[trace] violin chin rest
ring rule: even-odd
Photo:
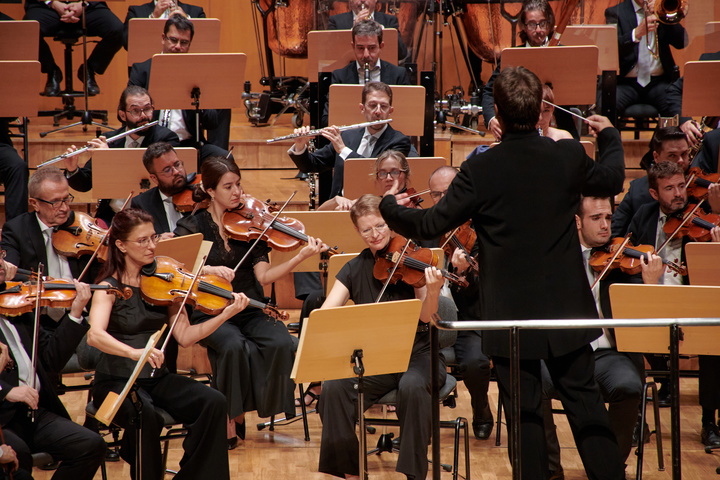
[[[141,271],[142,275],[149,276],[150,276],[154,275],[157,270],[157,259],[153,259],[153,262],[142,267]]]

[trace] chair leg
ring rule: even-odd
[[[664,462],[662,440],[662,436],[660,416],[659,405],[657,401],[653,401],[653,406],[655,426],[655,432],[657,448],[658,464],[658,471],[664,471]],[[657,398],[657,386],[653,381],[653,399]]]
[[[500,447],[501,443],[501,439],[502,417],[502,401],[500,395],[498,395],[497,419],[496,426],[496,436],[495,445]]]

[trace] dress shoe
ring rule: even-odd
[[[564,471],[562,467],[561,466],[555,471],[551,471],[549,475],[549,480],[564,480]]]
[[[639,445],[640,431],[640,423],[638,420],[634,428],[632,439],[632,444],[631,442],[632,447],[636,447]],[[647,422],[644,425],[644,443],[650,443],[650,438],[651,434]]]
[[[61,88],[60,84],[63,78],[62,71],[56,67],[52,72],[49,73],[43,94],[45,96],[60,96]]]
[[[481,421],[473,420],[472,425],[474,436],[478,439],[483,440],[487,440],[490,436],[493,430],[494,422],[492,418],[488,421]]]
[[[236,448],[239,444],[239,440],[238,436],[235,436],[227,440],[228,446],[228,450],[232,450]]]
[[[646,398],[649,400],[657,401],[658,406],[662,408],[669,407],[671,406],[671,397],[670,388],[663,385],[658,389],[657,399],[653,399],[650,395]]]
[[[239,438],[243,440],[245,440],[246,434],[246,423],[244,420],[242,423],[238,423],[237,421],[235,422],[236,426],[236,433]]]
[[[720,446],[720,432],[717,425],[713,423],[710,423],[703,426],[701,430],[701,441],[704,445],[709,446]]]
[[[100,93],[100,89],[95,80],[95,72],[90,68],[88,68],[87,83],[87,91],[88,95],[96,95]],[[85,81],[84,74],[84,65],[81,65],[78,71],[78,77],[81,82]]]

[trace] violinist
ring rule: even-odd
[[[459,371],[463,372],[463,380],[470,394],[473,413],[472,429],[476,438],[484,440],[488,439],[493,429],[493,418],[488,399],[488,389],[490,378],[490,359],[482,352],[482,332],[462,330],[457,333],[457,340],[453,346]],[[480,318],[478,287],[478,273],[471,272],[470,265],[464,252],[457,247],[449,259],[450,269],[459,275],[465,275],[470,284],[467,288],[451,285],[452,297],[458,309],[458,320],[472,320]],[[434,171],[429,180],[430,195],[435,205],[445,196],[450,184],[457,174],[457,170],[449,166],[443,166]],[[477,241],[466,251],[473,256],[477,256],[479,247]]]
[[[432,267],[425,270],[426,286],[415,288],[402,281],[389,285],[380,301],[391,301],[416,298],[423,300],[423,304],[408,369],[405,373],[364,377],[365,409],[369,407],[385,394],[394,389],[398,389],[398,414],[401,442],[396,470],[410,478],[425,479],[428,470],[427,449],[431,434],[430,355],[428,323],[432,314],[438,311],[438,297],[443,281],[439,271]],[[384,284],[372,276],[376,255],[388,246],[392,233],[377,209],[381,198],[367,194],[359,198],[349,213],[356,230],[368,247],[347,263],[337,275],[337,279],[322,308],[339,307],[351,299],[357,304],[374,303]],[[323,425],[319,464],[319,472],[345,478],[358,478],[358,441],[355,432],[357,412],[355,387],[357,378],[325,381],[318,408]],[[440,384],[444,383],[446,372],[444,361],[440,361]]]
[[[153,262],[157,238],[151,217],[145,212],[134,209],[126,209],[115,215],[110,231],[108,259],[98,277],[100,282],[117,287],[130,287],[133,295],[129,299],[118,298],[103,291],[95,292],[90,313],[88,343],[104,352],[96,369],[93,393],[93,402],[99,408],[110,391],[119,393],[126,384],[143,352],[149,338],[165,324],[175,322],[173,335],[180,345],[189,346],[205,337],[248,305],[248,298],[242,294],[233,294],[234,301],[218,315],[201,324],[190,325],[185,308],[181,312],[179,302],[167,307],[155,306],[145,301],[140,286],[142,267]],[[186,426],[188,434],[183,443],[184,453],[177,476],[181,478],[200,478],[229,479],[229,467],[224,435],[226,402],[222,394],[188,377],[170,373],[164,365],[163,351],[154,347],[136,382],[142,403],[142,478],[153,479],[163,478],[164,473],[159,437],[164,424],[153,407],[161,407]],[[113,421],[125,429],[121,457],[130,464],[132,479],[141,474],[135,470],[136,409],[129,397],[123,402]]]
[[[260,310],[247,309],[222,325],[201,342],[207,349],[213,371],[214,386],[226,396],[228,403],[228,446],[233,449],[238,443],[236,431],[244,438],[244,412],[256,410],[259,417],[267,417],[284,412],[289,416],[295,415],[293,393],[295,384],[290,378],[295,349],[290,335],[282,322],[275,322]],[[218,275],[232,282],[234,292],[241,292],[253,299],[263,301],[262,285],[270,284],[289,272],[302,261],[329,248],[318,240],[308,236],[308,244],[299,251],[296,256],[283,264],[271,266],[268,257],[270,248],[265,241],[259,241],[242,264],[234,271],[239,262],[251,247],[252,243],[229,238],[223,225],[223,213],[239,206],[244,197],[240,181],[240,172],[235,162],[218,156],[207,159],[201,166],[202,184],[195,189],[195,200],[210,199],[209,207],[179,221],[175,233],[179,236],[201,232],[205,240],[213,242],[203,273]],[[195,312],[191,321],[198,325],[210,320],[207,315]]]
[[[35,372],[32,365],[33,322],[23,316],[7,318],[0,316],[0,342],[4,343],[2,357],[6,363],[0,372],[0,424],[5,440],[0,458],[0,463],[5,463],[14,451],[17,456],[15,466],[20,468],[12,473],[15,479],[31,479],[33,465],[32,452],[48,452],[61,463],[51,478],[58,480],[92,480],[105,457],[106,444],[100,435],[72,421],[58,396],[53,376],[63,368],[88,329],[88,324],[83,318],[83,310],[91,295],[88,285],[75,281],[77,292],[70,311],[61,318],[55,329],[51,331],[40,326],[37,363]],[[3,259],[0,263],[0,284],[4,286],[4,282],[15,273],[15,267]],[[34,422],[28,415],[30,409],[35,410]]]

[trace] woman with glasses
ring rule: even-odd
[[[228,404],[228,449],[237,446],[236,425],[240,436],[244,438],[244,413],[256,410],[260,417],[267,417],[284,412],[289,416],[295,416],[294,394],[294,382],[290,379],[295,347],[284,324],[273,320],[260,310],[249,308],[222,325],[201,343],[207,347],[213,374],[214,386],[226,396]],[[242,292],[252,299],[265,301],[262,285],[268,285],[290,272],[302,261],[329,248],[313,237],[308,237],[308,243],[288,262],[271,266],[269,260],[270,247],[263,241],[259,241],[242,264],[234,271],[240,261],[251,248],[252,243],[232,239],[225,232],[222,220],[224,212],[238,207],[243,197],[240,171],[234,162],[221,157],[209,157],[201,166],[202,184],[196,188],[193,197],[195,201],[210,200],[209,207],[180,220],[175,231],[176,236],[202,233],[205,240],[214,242],[208,256],[204,273],[219,275],[231,282],[235,292]],[[196,311],[191,322],[200,325],[213,318]]]
[[[151,335],[165,326],[170,327],[175,320],[173,335],[180,345],[189,346],[204,338],[247,306],[249,301],[244,294],[233,294],[234,300],[223,312],[201,324],[190,325],[186,310],[180,312],[179,303],[168,307],[153,306],[145,301],[140,290],[141,270],[154,261],[157,238],[151,217],[139,209],[126,209],[115,214],[109,236],[109,255],[98,277],[99,282],[121,288],[128,287],[133,291],[129,299],[118,298],[105,291],[97,291],[94,295],[89,317],[88,343],[103,352],[96,368],[93,393],[95,407],[99,408],[110,391],[119,393],[128,381]],[[154,407],[160,407],[188,428],[188,434],[183,443],[184,452],[176,478],[191,479],[202,478],[229,479],[229,468],[224,433],[226,403],[222,394],[188,377],[170,373],[165,365],[163,352],[157,347],[152,350],[135,383],[142,403],[141,454],[141,477],[151,479],[163,478],[164,473],[159,437],[165,423]],[[132,477],[137,478],[135,448],[137,411],[130,398],[125,398],[113,421],[125,429],[121,456],[130,464]]]

